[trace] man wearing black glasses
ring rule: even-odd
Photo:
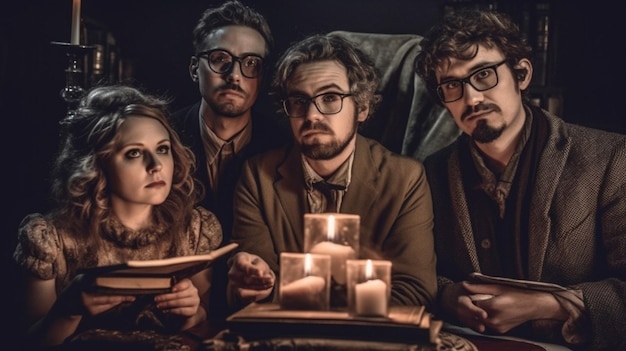
[[[463,133],[454,144],[426,158],[425,165],[433,195],[440,306],[447,319],[480,332],[512,334],[538,340],[547,340],[583,350],[626,350],[625,327],[626,299],[626,136],[577,126],[528,103],[525,95],[532,78],[531,48],[510,17],[493,12],[470,11],[458,13],[432,29],[421,42],[422,50],[416,61],[417,72],[448,110]],[[511,287],[504,284],[469,283],[469,274],[476,271],[488,275],[558,284],[563,288],[548,291]]]
[[[294,144],[256,156],[245,163],[235,194],[235,214],[233,240],[239,243],[241,251],[230,260],[229,295],[234,306],[241,306],[253,301],[270,300],[275,289],[280,252],[303,252],[303,218],[305,213],[336,212],[360,215],[360,257],[381,257],[392,261],[391,304],[432,306],[436,292],[435,265],[432,231],[432,208],[429,188],[422,164],[414,159],[392,153],[380,144],[357,133],[358,126],[370,116],[378,103],[377,91],[379,78],[371,60],[348,41],[338,36],[314,35],[294,45],[285,52],[278,63],[271,90],[289,121],[294,139]]]
[[[183,143],[190,147],[196,156],[196,177],[204,185],[205,195],[202,205],[216,214],[222,225],[225,243],[229,241],[232,224],[232,201],[234,188],[240,172],[243,160],[254,154],[282,145],[290,139],[286,124],[281,128],[272,112],[269,116],[253,112],[253,107],[260,93],[264,71],[267,67],[266,59],[273,44],[272,34],[264,16],[236,0],[226,2],[219,7],[205,10],[193,31],[193,54],[190,60],[189,71],[192,81],[197,84],[201,97],[200,101],[175,113],[172,118]],[[218,262],[214,267],[214,292],[225,291],[225,264]],[[212,300],[215,304],[211,315],[219,318],[224,315],[224,297],[213,296]]]

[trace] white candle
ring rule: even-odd
[[[355,285],[356,314],[360,315],[377,316],[386,316],[387,308],[387,298],[386,296],[387,284],[379,279],[374,279],[370,280]]]
[[[342,285],[346,283],[346,260],[356,258],[356,253],[352,247],[335,243],[328,241],[324,241],[314,245],[310,251],[310,253],[325,254],[331,256],[331,275],[337,283]]]
[[[387,312],[387,284],[383,281],[379,279],[374,279],[373,265],[372,261],[368,259],[366,262],[365,271],[365,277],[366,281],[355,285],[355,294],[356,314],[360,315],[381,316],[386,316]]]
[[[327,227],[327,236],[330,241],[334,241],[333,240],[335,236],[335,217],[334,215],[330,215],[328,216]]]
[[[80,44],[81,10],[81,0],[73,0],[72,9],[72,16],[71,39],[71,45],[78,45]]]
[[[319,309],[323,302],[323,293],[325,282],[322,277],[314,276],[310,275],[292,282],[281,287],[280,300],[281,308],[290,309]]]

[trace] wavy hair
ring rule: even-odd
[[[381,96],[377,92],[380,82],[380,78],[371,58],[359,49],[350,41],[337,35],[326,35],[316,34],[294,44],[286,50],[278,61],[271,85],[270,94],[274,97],[278,112],[284,113],[281,106],[281,101],[287,97],[287,89],[290,78],[293,73],[300,64],[328,60],[333,60],[338,62],[346,68],[350,92],[353,96],[358,111],[369,108],[368,118],[373,114],[381,100]]]
[[[165,226],[169,233],[178,233],[186,229],[191,217],[193,209],[202,196],[203,189],[192,176],[195,169],[195,158],[192,152],[180,142],[179,137],[169,124],[169,113],[167,108],[168,100],[146,94],[133,87],[117,85],[97,87],[90,90],[80,102],[76,111],[61,122],[62,132],[62,141],[53,168],[51,190],[52,199],[56,201],[53,212],[59,226],[66,228],[73,235],[82,236],[82,239],[100,238],[103,224],[113,216],[110,207],[110,190],[104,167],[113,154],[115,145],[120,136],[118,130],[128,116],[143,116],[155,119],[163,125],[169,134],[174,165],[172,185],[170,193],[162,204],[154,206],[155,225]]]
[[[420,43],[421,49],[415,60],[415,72],[426,82],[429,92],[439,101],[436,91],[437,84],[436,71],[441,65],[449,64],[451,59],[469,60],[476,56],[479,44],[490,48],[497,48],[502,52],[507,60],[507,64],[512,70],[517,80],[523,80],[528,72],[524,69],[517,69],[513,66],[522,59],[532,60],[532,49],[525,36],[511,17],[506,14],[488,10],[482,10],[474,8],[467,8],[445,17],[442,23],[434,26],[428,31]]]
[[[236,0],[224,2],[220,7],[206,9],[197,23],[193,31],[193,46],[196,53],[204,49],[202,46],[206,37],[219,28],[230,25],[238,25],[250,27],[260,33],[265,40],[266,48],[265,56],[269,55],[271,49],[273,45],[273,37],[269,26],[266,20],[260,13]]]

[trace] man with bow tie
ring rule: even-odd
[[[392,153],[377,142],[359,135],[356,129],[371,115],[379,100],[376,91],[379,81],[376,70],[369,58],[347,40],[331,35],[313,35],[289,48],[279,60],[272,84],[272,93],[289,121],[294,139],[293,145],[264,153],[246,161],[235,192],[234,207],[233,241],[240,243],[240,251],[229,260],[229,301],[235,309],[254,301],[271,301],[276,295],[280,252],[303,252],[304,236],[304,213],[337,212],[360,215],[360,236],[361,258],[380,258],[392,261],[392,278],[391,305],[432,305],[436,295],[435,257],[433,243],[433,217],[430,191],[422,164],[414,159]]]

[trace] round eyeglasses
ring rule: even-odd
[[[473,87],[476,91],[485,91],[495,87],[498,83],[498,79],[497,68],[508,60],[506,59],[498,63],[482,68],[463,78],[447,80],[437,85],[437,93],[441,101],[448,103],[456,101],[462,98],[464,93],[464,84],[467,83]]]
[[[210,69],[217,74],[224,74],[230,72],[234,67],[234,62],[239,62],[240,64],[241,72],[244,77],[253,78],[260,76],[263,68],[263,58],[257,55],[251,54],[240,57],[236,56],[224,49],[212,49],[214,50],[203,51],[196,54],[196,57],[202,57],[207,59]]]
[[[324,115],[330,115],[339,113],[342,109],[343,105],[343,99],[352,95],[353,94],[333,93],[324,93],[312,97],[300,96],[292,96],[288,97],[282,101],[284,111],[289,118],[297,118],[306,117],[310,105],[312,102],[319,112]]]

